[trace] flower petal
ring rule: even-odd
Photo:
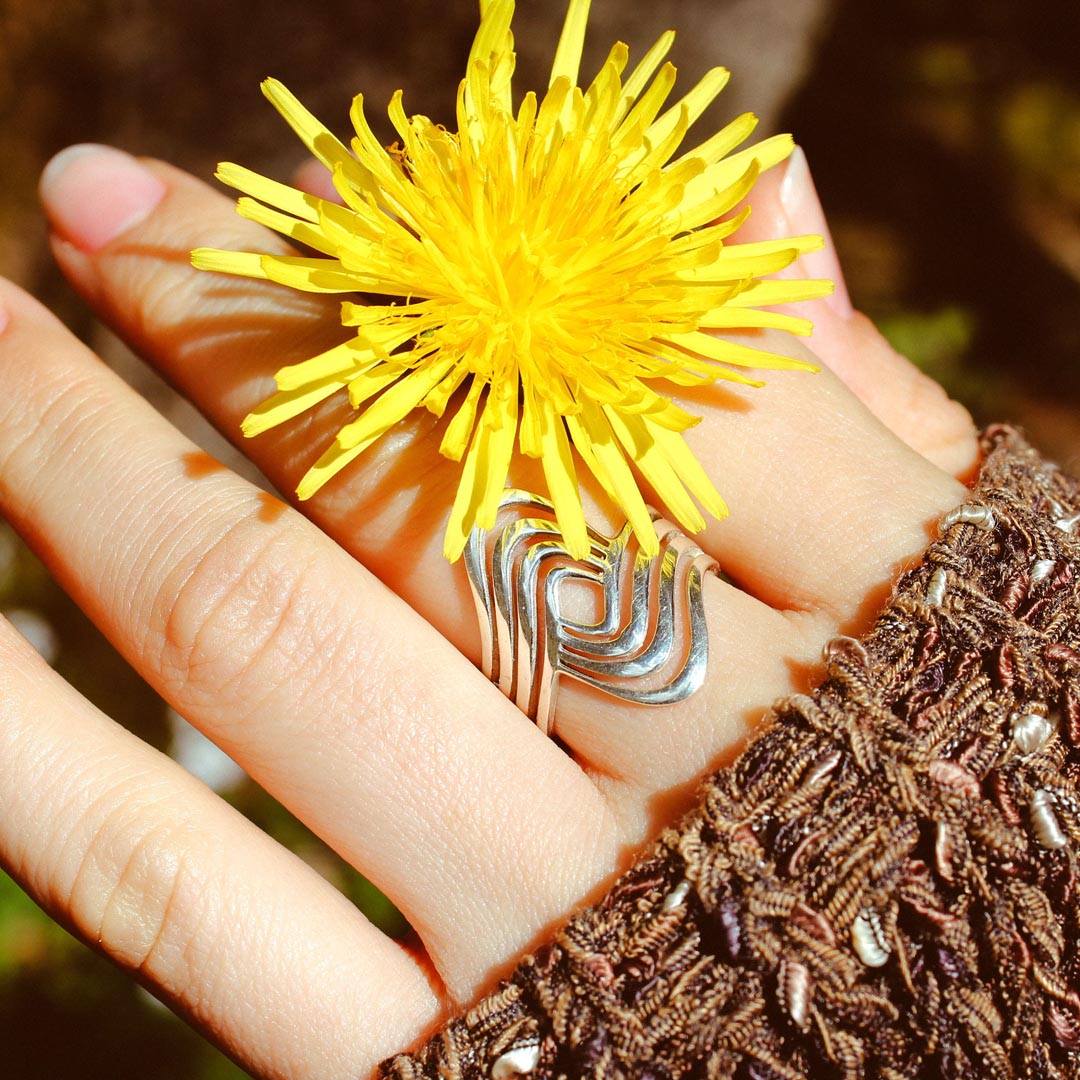
[[[579,416],[567,417],[567,425],[574,443],[611,499],[624,512],[645,553],[650,556],[658,553],[659,545],[649,512],[642,497],[636,481],[624,457],[608,418],[601,409],[584,398]]]
[[[505,401],[499,401],[490,393],[482,418],[476,426],[468,453],[466,457],[444,539],[444,554],[451,562],[460,557],[470,532],[474,527],[489,528],[495,524],[501,492],[504,488],[516,429],[516,395],[509,395]]]
[[[299,389],[278,392],[263,401],[245,417],[240,425],[244,437],[253,437],[281,424],[307,411],[345,386],[347,381],[341,376],[330,376],[320,382],[311,384]]]
[[[260,85],[264,94],[316,158],[331,171],[336,167],[341,168],[358,190],[371,190],[374,186],[370,173],[352,157],[344,145],[302,105],[294,95],[276,79],[268,78]]]
[[[687,350],[698,356],[711,360],[740,367],[781,370],[799,370],[816,372],[821,369],[809,362],[755,348],[700,332],[692,332],[684,334],[671,334],[667,340],[679,347]]]
[[[571,84],[577,84],[590,5],[590,0],[570,0],[554,59],[549,81],[549,86],[561,77],[567,77]]]
[[[220,163],[214,177],[224,184],[296,217],[313,223],[318,220],[318,207],[322,200],[316,197],[270,179],[241,166],[230,163]]]
[[[552,409],[544,408],[541,413],[543,451],[541,457],[545,478],[565,545],[573,558],[584,559],[590,550],[587,529],[571,448],[563,420]]]
[[[787,134],[774,136],[713,164],[698,177],[687,183],[685,202],[688,207],[710,198],[716,190],[727,188],[741,176],[752,161],[756,160],[762,172],[785,160],[794,149],[794,139]]]
[[[630,459],[634,461],[667,509],[675,518],[678,524],[690,532],[696,532],[704,528],[705,522],[667,458],[657,444],[649,426],[641,416],[623,413],[607,406],[604,411],[616,435]]]
[[[729,509],[712,481],[681,435],[657,425],[650,425],[651,433],[657,445],[663,452],[682,482],[710,515],[719,520],[728,516]]]
[[[485,385],[481,378],[474,376],[468,394],[445,431],[439,450],[442,455],[453,461],[461,460],[473,432],[478,402]]]
[[[375,360],[374,353],[357,339],[353,338],[314,357],[296,364],[284,366],[275,374],[275,381],[279,390],[285,391],[301,389],[317,383],[322,384],[328,378],[347,378],[366,365],[370,366]]]
[[[748,282],[744,288],[725,302],[731,307],[766,306],[797,303],[801,301],[817,299],[831,295],[835,290],[835,285],[831,280],[823,279],[791,280],[778,279],[774,280],[761,280]]]

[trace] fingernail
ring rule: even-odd
[[[44,170],[40,183],[40,196],[54,230],[85,253],[93,254],[146,218],[162,199],[166,190],[164,183],[146,169],[131,155],[107,146],[81,144],[64,149],[52,159]]]
[[[852,315],[853,309],[844,280],[843,274],[804,151],[797,145],[788,160],[785,176],[780,186],[779,197],[793,235],[818,234],[824,236],[825,244],[823,249],[802,256],[798,264],[802,272],[809,278],[829,278],[835,282],[835,292],[825,300],[837,315],[846,319]]]

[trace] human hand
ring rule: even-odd
[[[0,835],[3,865],[52,913],[142,978],[259,1076],[357,1076],[412,1043],[457,1004],[469,1000],[577,905],[595,896],[647,837],[684,806],[695,779],[727,756],[773,699],[810,681],[821,646],[833,633],[863,628],[898,568],[918,554],[937,515],[959,502],[976,450],[967,416],[891,353],[866,323],[819,305],[816,347],[833,374],[772,373],[764,390],[703,390],[693,401],[706,417],[686,438],[731,503],[732,515],[697,538],[739,587],[710,577],[706,594],[712,660],[707,687],[679,706],[649,711],[611,703],[572,683],[561,690],[555,730],[566,749],[545,738],[474,669],[479,638],[462,568],[441,558],[441,527],[456,477],[431,444],[434,420],[418,414],[304,507],[315,524],[202,456],[26,295],[1,287],[0,365],[8,390],[0,437],[0,507],[138,670],[171,702],[398,904],[424,944],[419,957],[378,934],[329,886],[180,770],[102,717],[44,666],[6,624],[0,631],[5,709]],[[335,304],[260,283],[199,275],[186,265],[193,245],[270,250],[277,241],[234,216],[231,201],[171,168],[98,151],[55,164],[43,188],[61,266],[91,304],[229,435],[264,393],[270,373],[341,339]],[[331,403],[322,414],[243,446],[280,489],[292,490],[342,406]],[[761,190],[756,216],[807,214],[808,181],[793,176],[785,200]],[[609,526],[609,509],[593,491],[591,519]],[[804,217],[785,232],[813,230]]]

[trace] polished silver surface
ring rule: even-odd
[[[486,530],[475,529],[463,554],[478,614],[482,640],[482,669],[547,734],[553,725],[556,692],[561,678],[572,678],[624,700],[642,705],[663,705],[682,700],[701,687],[709,654],[702,593],[704,574],[717,570],[716,562],[654,512],[660,544],[657,557],[643,555],[628,523],[614,538],[589,528],[590,552],[584,560],[574,560],[563,546],[550,501],[527,492],[509,489],[500,504],[500,516],[514,515],[494,531],[494,543]],[[595,623],[580,623],[562,615],[562,589],[571,583],[582,583],[599,591],[601,615]]]

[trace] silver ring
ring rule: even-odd
[[[719,571],[716,562],[655,511],[650,511],[661,544],[658,555],[650,557],[641,551],[628,523],[612,538],[589,527],[590,554],[583,560],[574,560],[563,545],[551,502],[528,492],[508,489],[500,504],[500,513],[514,516],[496,530],[493,545],[486,529],[473,529],[463,554],[482,635],[482,666],[485,674],[547,734],[554,723],[555,697],[561,677],[571,678],[626,701],[641,705],[662,706],[686,699],[703,684],[708,660],[708,639],[703,600],[704,574]],[[596,623],[578,623],[560,615],[560,586],[569,581],[586,582],[601,590],[602,616]]]

